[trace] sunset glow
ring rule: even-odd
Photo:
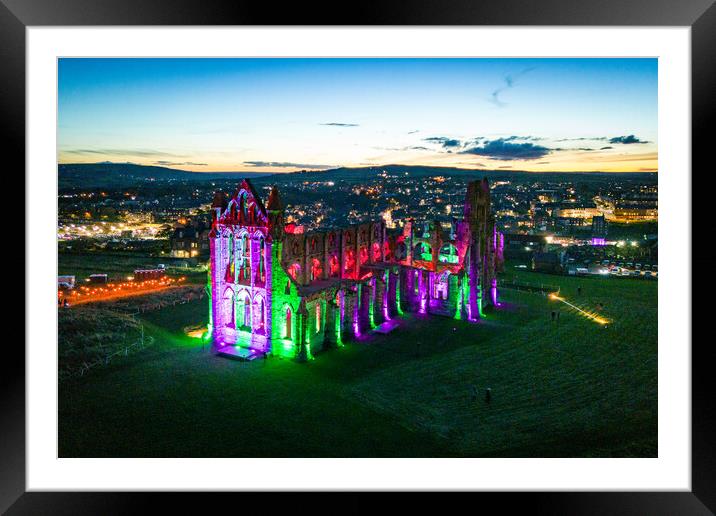
[[[262,171],[287,172],[304,169],[321,170],[342,166],[359,167],[393,164],[444,166],[491,170],[637,172],[657,171],[657,60],[620,58],[600,59],[120,59],[63,59],[59,63],[58,159],[60,163],[128,162],[197,171]]]

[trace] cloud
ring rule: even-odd
[[[431,151],[434,150],[423,146],[409,146],[411,147],[407,147],[403,150],[414,150],[427,151]]]
[[[406,134],[414,134],[419,132],[419,130],[412,130],[414,131],[410,131]]]
[[[324,170],[333,168],[333,165],[315,164],[309,164],[289,162],[281,162],[259,161],[244,161],[243,165],[254,167],[263,167],[286,168],[309,169],[315,169]]]
[[[613,149],[613,147],[611,146],[603,146],[605,147],[601,147],[600,150],[604,150]]]
[[[360,124],[350,123],[328,122],[330,123],[322,123],[318,125],[322,125],[325,126],[344,127],[358,127],[359,125]]]
[[[494,160],[532,160],[541,158],[550,153],[551,149],[543,146],[527,142],[523,143],[513,143],[503,138],[484,141],[482,145],[465,149],[461,153],[484,156]]]
[[[564,138],[556,140],[554,140],[558,142],[571,141],[605,141],[609,139],[606,137],[580,137],[578,138]]]
[[[530,67],[522,70],[516,74],[512,74],[504,76],[504,85],[494,90],[491,95],[489,101],[499,107],[504,107],[508,104],[501,100],[500,96],[502,92],[503,92],[514,87],[518,79],[527,73],[535,69],[534,67]]]
[[[166,157],[183,158],[188,156],[174,154],[152,149],[126,149],[107,148],[103,149],[75,149],[63,150],[60,152],[64,153],[80,155],[111,155],[149,157]]]
[[[442,147],[446,149],[460,147],[463,145],[461,141],[457,139],[448,138],[448,137],[441,136],[439,137],[432,137],[422,139],[427,142],[440,144]]]
[[[641,144],[650,143],[639,139],[632,134],[631,135],[614,137],[609,139],[609,143],[616,144],[618,143],[623,144]]]
[[[70,154],[76,154],[80,155],[85,154],[102,154],[106,153],[104,151],[89,149],[69,149],[71,150],[67,150],[61,151]]]
[[[400,151],[405,150],[408,148],[402,147],[387,147],[375,146],[371,148],[376,150],[393,151]]]
[[[502,140],[507,141],[538,141],[543,140],[545,139],[541,137],[531,136],[521,136],[514,135],[503,138],[502,139]],[[476,140],[476,141],[480,139],[479,136]]]
[[[152,163],[156,165],[167,166],[208,166],[208,163],[185,162],[175,162],[163,160],[159,160]]]

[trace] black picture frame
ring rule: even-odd
[[[25,31],[28,26],[73,25],[410,25],[691,26],[692,55],[692,136],[693,170],[699,169],[698,188],[693,188],[696,176],[690,171],[684,171],[684,179],[692,182],[692,220],[695,225],[709,220],[709,182],[714,173],[707,139],[713,120],[716,86],[716,7],[713,0],[597,0],[575,4],[573,0],[525,0],[429,2],[425,0],[406,3],[395,0],[342,6],[299,3],[284,5],[233,1],[201,2],[194,0],[63,0],[0,0],[0,111],[6,131],[5,150],[17,156],[24,171],[25,158]],[[538,514],[712,514],[716,507],[716,450],[714,446],[716,405],[712,397],[711,369],[716,357],[711,338],[698,339],[695,332],[691,342],[668,343],[669,345],[692,345],[692,492],[477,494],[506,510],[514,504]],[[9,338],[0,361],[0,510],[9,514],[120,514],[149,508],[148,502],[161,503],[165,512],[173,503],[187,510],[186,495],[95,493],[25,493],[25,353],[22,347],[10,346]],[[691,259],[693,270],[714,265],[714,259],[692,251],[689,235],[685,235],[682,244],[685,260]],[[709,305],[691,298],[693,327],[708,321]],[[368,508],[376,498],[351,496],[351,502],[342,506],[349,510]],[[695,294],[711,291],[712,277],[700,278]],[[425,507],[420,494],[402,502],[404,512],[412,504]],[[276,497],[272,496],[271,509],[278,509]],[[279,505],[294,503],[280,497]],[[469,502],[478,508],[483,501]],[[692,236],[705,234],[692,230]]]

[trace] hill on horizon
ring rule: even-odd
[[[380,166],[362,167],[340,167],[333,169],[316,171],[308,170],[280,173],[266,172],[195,172],[159,166],[140,165],[132,163],[103,162],[99,163],[58,164],[58,186],[60,190],[79,187],[90,188],[118,188],[131,187],[143,182],[224,180],[250,178],[265,178],[269,176],[277,176],[307,180],[346,179],[368,179],[378,173],[385,171],[392,173],[405,172],[412,176],[434,176],[441,175],[465,177],[503,179],[519,177],[552,175],[556,177],[561,176],[577,175],[581,177],[610,176],[656,178],[657,172],[635,172],[617,173],[595,172],[531,172],[515,170],[496,170],[392,164]]]
[[[100,162],[96,163],[58,164],[58,189],[80,187],[115,188],[136,186],[138,182],[153,181],[185,181],[255,177],[273,175],[273,173],[255,172],[195,172],[159,166],[152,166],[129,163]]]

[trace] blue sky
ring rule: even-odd
[[[491,169],[636,171],[657,169],[657,59],[594,59],[99,59],[59,59],[58,94],[58,158],[61,163],[109,161],[159,165],[198,171],[290,171],[298,169],[402,163]]]

